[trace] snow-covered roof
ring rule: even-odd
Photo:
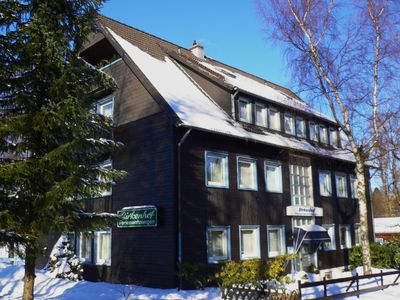
[[[194,128],[216,133],[222,134],[275,146],[297,150],[309,153],[332,157],[337,159],[349,161],[354,161],[354,156],[347,150],[339,149],[331,150],[315,146],[303,139],[298,139],[294,137],[286,137],[279,134],[263,130],[259,133],[251,132],[245,129],[242,124],[236,121],[231,117],[208,96],[183,69],[183,68],[167,55],[164,59],[156,58],[123,38],[111,29],[106,27],[111,35],[129,57],[140,69],[151,83],[158,91],[182,122],[181,126]],[[255,84],[251,84],[242,77],[237,76],[241,82],[235,82],[241,84],[242,88],[250,89],[254,88],[253,92],[258,91],[268,98],[273,98],[277,101],[284,101],[289,102],[296,106],[305,108],[305,104],[276,91],[269,87],[261,87]]]
[[[225,68],[203,61],[199,63],[224,77],[224,81],[238,88],[247,92],[267,99],[278,104],[293,108],[297,110],[305,112],[335,123],[337,123],[333,119],[322,113],[316,110],[304,102],[288,95],[281,90],[275,89],[265,83],[255,80],[249,77]]]
[[[374,218],[374,229],[375,233],[400,233],[400,217],[387,217],[383,218]]]

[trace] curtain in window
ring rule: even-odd
[[[246,256],[255,256],[256,252],[255,239],[256,239],[254,230],[242,230],[241,233],[241,243],[242,243],[241,247],[242,253]]]
[[[225,244],[226,236],[224,231],[211,230],[208,234],[209,234],[209,256],[212,257],[222,257],[226,255],[226,246]]]
[[[240,161],[239,164],[240,183],[240,187],[243,188],[254,188],[254,163],[244,161]]]
[[[210,181],[214,183],[223,183],[223,158],[217,157],[209,157],[208,160],[208,175],[209,181]]]

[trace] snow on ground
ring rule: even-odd
[[[221,300],[219,289],[215,288],[209,288],[204,290],[178,291],[175,289],[162,289],[148,288],[131,285],[113,284],[101,282],[91,282],[85,281],[75,282],[63,279],[56,279],[49,276],[43,271],[37,269],[37,277],[35,283],[35,299],[38,300],[106,300],[154,300],[158,299],[167,300]],[[0,299],[9,300],[18,300],[22,298],[23,278],[24,270],[23,265],[11,265],[7,263],[0,263]],[[359,299],[366,300],[396,300],[400,299],[400,284],[388,288],[384,290],[363,294],[358,298],[356,296],[345,298],[352,300]],[[308,299],[323,296],[323,286],[317,288],[302,289],[303,299]],[[343,293],[349,284],[348,282],[340,284],[333,284],[328,286],[328,295]],[[360,281],[360,289],[367,288],[380,285],[380,278]],[[350,272],[334,273],[334,277],[348,277],[353,275],[357,271],[362,274],[361,268]],[[388,276],[384,278],[384,284],[392,283],[396,276]],[[310,281],[320,280],[319,275],[307,274]],[[301,278],[306,273],[298,273],[295,277],[296,280]],[[288,287],[292,289],[297,288],[297,283],[293,283]],[[374,273],[379,273],[381,270],[374,270]],[[355,291],[355,286],[350,289],[350,291]]]
[[[396,300],[400,299],[400,279],[397,285],[388,287],[384,290],[361,294],[359,299],[355,296],[344,298],[335,298],[337,299],[356,300],[354,299],[371,300],[375,300],[379,299],[384,300]],[[310,299],[323,296],[323,286],[302,289],[302,299]],[[328,296],[330,295],[344,293],[351,282],[341,283],[328,285]],[[380,277],[361,280],[359,286],[360,290],[368,288],[381,286]],[[357,271],[359,275],[363,274],[362,267],[360,267],[354,270],[346,272],[337,272],[333,274],[334,278],[350,277],[355,275]],[[393,283],[397,275],[390,276],[385,276],[383,283],[384,285]],[[311,274],[312,278],[308,281],[318,281],[323,279],[317,275]],[[356,291],[356,285],[355,282],[349,290],[349,292]],[[373,269],[373,274],[380,273],[380,269]],[[297,288],[297,284],[292,284],[290,288]],[[295,279],[302,279],[298,274]],[[385,271],[395,271],[393,270],[382,270]]]
[[[168,289],[166,290],[140,287],[131,285],[113,284],[101,282],[91,282],[85,281],[75,282],[63,279],[56,279],[49,276],[43,271],[37,270],[35,285],[35,300],[96,300],[154,300],[158,299],[169,300],[202,300],[204,299],[221,300],[219,289],[215,288],[209,288],[204,290],[188,291],[178,291],[175,289]],[[22,298],[23,282],[24,269],[22,265],[11,265],[4,263],[0,263],[0,299],[9,300],[17,300]]]

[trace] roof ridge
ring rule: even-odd
[[[99,16],[117,23],[124,26],[128,27],[132,29],[148,35],[174,46],[178,47],[176,48],[184,49],[188,51],[190,51],[189,49],[181,46],[173,42],[167,40],[145,31],[132,26],[127,24],[123,23],[122,22],[106,16],[102,14],[98,14]]]
[[[288,91],[289,92],[293,94],[296,98],[298,100],[302,102],[305,102],[299,96],[290,89],[281,85],[277,84],[259,76],[248,72],[246,71],[218,60],[210,57],[206,55],[207,60],[209,60],[213,61],[222,65],[236,70],[240,72],[242,72],[248,76],[251,76],[257,78],[265,83],[267,83]],[[122,22],[106,16],[102,14],[97,14],[101,17],[110,20],[119,24],[125,26],[142,33],[150,36],[154,38],[162,41],[178,48],[179,49],[183,49],[189,52],[191,51],[187,48],[172,42],[145,31],[124,23],[122,23]],[[291,97],[293,97],[290,95],[286,95]],[[164,49],[163,52],[165,53]]]

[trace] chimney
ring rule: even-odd
[[[204,46],[200,44],[197,43],[196,40],[193,43],[192,48],[191,46],[190,50],[194,56],[195,54],[195,56],[200,59],[204,59],[205,55],[204,54]]]

